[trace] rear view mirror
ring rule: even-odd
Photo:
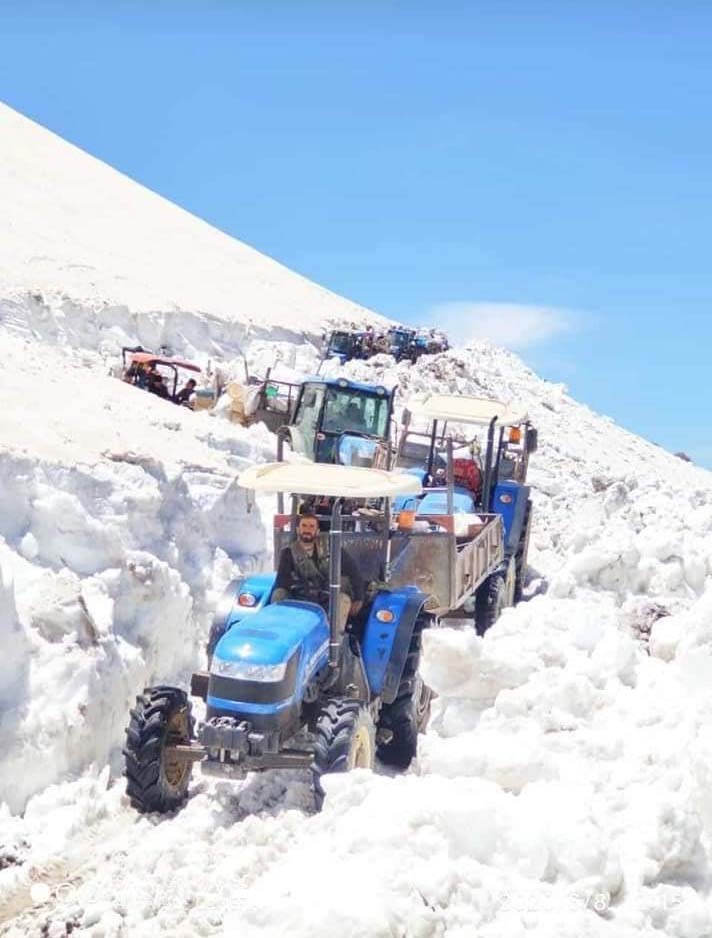
[[[536,452],[538,445],[538,430],[532,427],[528,427],[526,434],[526,448],[528,452],[532,453]]]

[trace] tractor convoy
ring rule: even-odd
[[[207,648],[207,669],[193,673],[190,691],[163,685],[145,689],[132,711],[124,749],[128,796],[140,812],[171,812],[186,800],[193,765],[199,763],[203,773],[235,779],[263,769],[310,769],[317,807],[324,801],[323,775],[359,767],[372,768],[376,760],[405,769],[416,753],[418,735],[428,722],[431,694],[419,675],[422,632],[444,621],[465,624],[484,635],[505,607],[522,599],[532,512],[527,467],[538,435],[523,409],[509,402],[430,393],[407,400],[398,428],[394,416],[395,390],[341,379],[311,378],[290,395],[290,405],[277,432],[277,461],[248,468],[237,480],[247,493],[277,493],[273,524],[275,572],[246,575],[231,583],[216,613]],[[189,696],[204,700],[205,716],[195,727]]]
[[[337,359],[342,365],[351,360],[366,360],[377,354],[389,354],[398,362],[407,361],[414,363],[424,354],[435,354],[449,350],[449,343],[445,334],[435,329],[417,329],[401,326],[393,327],[381,333],[376,333],[370,326],[363,330],[357,330],[354,326],[349,330],[336,330],[324,338],[325,346],[322,360]]]

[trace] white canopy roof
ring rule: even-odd
[[[263,492],[275,492],[322,496],[336,496],[358,498],[393,497],[404,495],[416,495],[421,493],[421,484],[417,477],[403,472],[393,472],[377,469],[313,463],[280,463],[257,464],[242,472],[238,478],[238,484],[245,488]]]
[[[497,400],[458,395],[450,395],[425,393],[411,398],[406,405],[407,409],[416,415],[424,416],[432,420],[436,419],[460,423],[488,425],[495,416],[499,424],[508,426],[521,424],[528,417],[525,408],[515,403],[507,404]]]

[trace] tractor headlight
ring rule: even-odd
[[[213,675],[233,678],[240,680],[262,682],[279,682],[285,677],[287,662],[268,665],[239,661],[228,661],[213,657],[210,671]]]

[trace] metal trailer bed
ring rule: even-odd
[[[469,615],[462,609],[466,602],[473,597],[478,587],[504,561],[504,530],[500,514],[478,515],[479,523],[471,524],[464,535],[455,534],[457,515],[441,515],[417,518],[419,522],[425,521],[438,526],[435,530],[388,531],[388,570],[384,572],[382,564],[386,519],[384,515],[368,517],[367,526],[381,530],[343,530],[343,546],[355,560],[366,582],[386,580],[393,588],[409,585],[416,586],[430,597],[425,609],[438,616]],[[293,533],[284,529],[292,516],[283,514],[275,517],[274,539],[275,557],[290,541]],[[324,547],[328,535],[323,533]],[[357,518],[356,524],[365,523]]]

